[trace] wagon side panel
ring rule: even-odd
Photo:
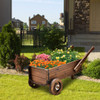
[[[31,75],[30,76],[32,77],[30,77],[33,82],[39,85],[46,85],[48,81],[48,70],[38,68],[32,67],[31,68],[31,73],[30,71]]]
[[[61,79],[65,78],[69,76],[71,76],[77,73],[74,72],[74,67],[77,65],[80,60],[78,60],[73,62],[72,62],[64,65],[53,68],[49,70],[49,80],[51,80],[55,78],[60,78]]]

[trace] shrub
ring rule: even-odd
[[[19,71],[23,71],[24,68],[28,65],[29,65],[30,61],[28,58],[23,55],[22,56],[16,55],[16,57],[14,61],[15,67],[16,70]]]
[[[41,53],[39,54],[46,53],[44,54],[49,54],[50,55],[52,51],[53,50],[47,49],[49,48],[44,48],[44,50],[39,52]]]
[[[1,33],[0,34],[0,64],[5,67],[6,67],[6,63],[7,64],[9,60],[14,59],[15,59],[15,54],[18,54],[19,56],[21,49],[21,43],[19,38],[15,33],[14,29],[11,27],[11,23],[8,23],[8,24],[4,26]]]
[[[42,45],[48,47],[48,48],[53,50],[57,48],[61,48],[63,41],[64,31],[61,30],[53,26],[49,27],[51,28],[46,28],[42,26],[42,28],[39,33],[40,37],[40,42],[41,40]]]
[[[62,49],[58,49],[54,50],[51,54],[51,59],[53,60],[57,60],[62,61],[67,63],[80,59],[80,56],[78,52],[76,51],[74,51],[70,48],[72,47],[68,48],[68,50],[63,51]]]
[[[86,67],[83,71],[83,74],[88,76],[94,78],[100,79],[100,59],[97,59],[95,60],[89,64],[88,63],[87,69]]]
[[[31,61],[34,61],[36,59],[36,55],[35,53],[32,57]]]

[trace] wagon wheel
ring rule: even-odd
[[[30,87],[34,88],[38,88],[40,86],[34,83],[30,80],[28,82]]]
[[[63,84],[61,80],[56,78],[57,79],[53,79],[51,82],[50,87],[50,91],[53,95],[57,95],[60,94],[61,91],[63,87]]]
[[[75,79],[75,76],[73,75],[72,74],[71,79]]]

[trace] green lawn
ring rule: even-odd
[[[21,56],[23,54],[30,59],[31,59],[34,53],[38,55],[39,54],[43,53],[50,54],[51,50],[48,49],[43,47],[39,47],[27,46],[23,46],[21,50]]]
[[[0,100],[100,100],[100,83],[92,82],[81,80],[76,79],[74,80],[68,79],[64,79],[63,82],[64,87],[60,95],[55,96],[49,93],[49,87],[47,86],[40,86],[40,87],[36,89],[31,89],[33,88],[29,87],[28,82],[28,76],[24,76],[10,75],[1,75],[0,73]]]

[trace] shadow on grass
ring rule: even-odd
[[[47,48],[43,47],[39,47],[27,46],[22,46],[21,53],[36,53],[43,52],[47,50]]]
[[[67,78],[62,80],[63,84],[63,89],[69,86],[70,85],[74,82],[75,82],[75,79]]]
[[[35,90],[40,91],[44,91],[42,92],[49,93],[50,95],[49,86],[40,86],[37,88],[31,88],[31,91],[34,92]]]
[[[69,78],[65,79],[62,80],[63,84],[63,89],[64,89],[69,86],[74,82],[75,82],[75,79],[73,80]],[[41,86],[35,89],[41,91],[51,94],[49,88],[49,86]],[[32,91],[34,91],[33,89]]]

